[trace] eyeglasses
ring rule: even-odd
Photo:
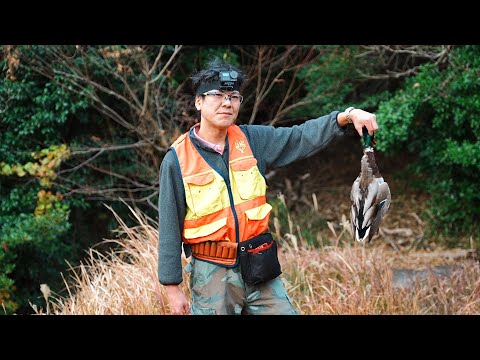
[[[213,101],[218,102],[226,100],[230,100],[233,104],[239,104],[243,102],[243,96],[239,94],[233,94],[229,95],[225,93],[221,92],[210,91],[202,94],[203,96],[207,96],[208,95]]]

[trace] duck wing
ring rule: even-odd
[[[378,231],[382,220],[388,211],[390,206],[391,198],[390,190],[388,185],[384,180],[379,171],[376,162],[374,154],[375,139],[370,137],[364,127],[364,139],[365,143],[364,150],[364,154],[361,160],[361,170],[359,175],[353,183],[350,195],[351,201],[351,223],[353,236],[356,241],[363,242],[365,241],[370,242],[372,238]]]
[[[356,241],[362,242],[366,240],[370,241],[378,227],[382,217],[383,217],[381,209],[385,206],[385,202],[379,204],[378,200],[383,198],[384,186],[382,186],[373,178],[365,187],[360,176],[353,182],[351,193],[351,222],[353,235]],[[371,225],[375,223],[376,229]]]
[[[375,213],[372,219],[370,235],[371,233],[371,237],[367,240],[370,241],[374,234],[377,234],[382,220],[385,216],[389,209],[391,200],[391,195],[389,187],[387,183],[383,181],[383,178],[377,179],[375,181],[382,181],[379,183],[378,192],[376,198],[376,205]]]

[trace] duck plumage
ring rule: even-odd
[[[376,162],[372,143],[375,144],[374,140],[367,139],[363,150],[364,154],[361,160],[361,170],[359,175],[353,183],[350,196],[351,198],[351,220],[353,236],[356,241],[363,242],[370,242],[373,236],[378,233],[380,225],[382,221],[389,209],[391,200],[391,195],[389,187],[380,173]],[[364,128],[364,141],[366,136]]]

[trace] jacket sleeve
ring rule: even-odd
[[[181,261],[182,247],[182,239],[181,234],[183,230],[183,220],[186,212],[185,197],[178,161],[173,150],[167,152],[162,162],[160,169],[160,184],[158,204],[159,220],[159,226],[158,231],[159,235],[158,248],[158,274],[159,282],[164,285],[175,284],[179,284],[183,281],[182,274],[182,265]]]
[[[291,127],[278,127],[258,125],[241,125],[242,130],[246,133],[255,156],[263,164],[260,164],[263,169],[267,167],[279,167],[287,165],[293,162],[313,155],[325,147],[334,139],[345,134],[345,129],[340,127],[337,121],[338,110],[316,119],[309,120],[300,125],[295,125]]]

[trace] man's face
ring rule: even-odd
[[[238,115],[242,99],[238,91],[229,91],[211,90],[201,95],[196,97],[196,106],[201,112],[201,118],[202,122],[209,126],[220,129],[225,129],[234,123]]]

